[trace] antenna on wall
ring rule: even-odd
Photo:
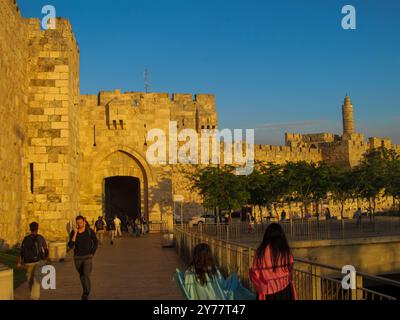
[[[144,73],[144,84],[145,92],[148,93],[149,91],[150,86],[149,81],[149,73],[147,68],[145,68]]]

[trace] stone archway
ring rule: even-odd
[[[105,215],[106,211],[105,200],[105,179],[113,177],[130,177],[139,179],[140,185],[140,207],[142,215],[149,219],[149,184],[151,185],[153,181],[153,175],[150,167],[142,156],[133,150],[126,147],[118,146],[110,148],[104,148],[95,153],[97,155],[90,160],[90,166],[85,168],[91,168],[84,174],[87,182],[81,192],[82,213],[89,218],[89,221],[94,221],[98,215]]]

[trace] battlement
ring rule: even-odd
[[[203,105],[211,105],[211,106],[215,105],[215,95],[211,94],[188,94],[176,93],[172,93],[171,96],[171,100],[172,102],[181,103],[191,103],[196,102]]]
[[[21,16],[21,12],[17,2],[17,0],[8,0],[4,3],[6,3],[12,11],[13,12],[18,15]]]
[[[395,147],[392,142],[390,138],[371,137],[368,140],[369,145],[371,149],[373,149],[383,147],[390,149],[393,147]]]
[[[165,93],[153,93],[137,92],[131,91],[122,93],[119,89],[112,91],[100,91],[97,96],[97,105],[107,105],[111,100],[116,99],[127,102],[129,104],[135,106],[139,106],[145,103],[172,103],[169,108],[175,108],[181,106],[199,104],[204,110],[215,111],[215,96],[210,94],[198,94],[194,95],[190,94],[179,94],[175,93],[171,94]],[[83,101],[88,100],[93,101],[92,95],[83,95],[79,98]],[[87,103],[83,103],[84,105],[88,105]]]
[[[294,152],[299,153],[303,152],[307,153],[318,154],[320,153],[320,150],[314,148],[304,147],[284,146],[269,145],[261,144],[255,144],[255,150],[257,150],[260,152]]]
[[[310,143],[316,142],[320,143],[325,142],[331,142],[335,141],[339,139],[339,136],[333,133],[321,133],[303,134],[285,133],[285,141],[287,142],[292,141]]]
[[[353,133],[349,135],[351,141],[352,140],[365,141],[365,138],[364,134],[360,133]]]
[[[292,140],[301,141],[303,136],[302,134],[290,133],[285,133],[285,140],[287,141]]]
[[[65,18],[57,17],[56,20],[56,29],[41,30],[41,20],[38,18],[23,18],[23,20],[27,22],[29,26],[30,31],[36,31],[35,35],[39,34],[45,37],[49,37],[49,38],[53,37],[72,38],[73,42],[77,47],[77,42],[69,19]]]
[[[316,133],[314,134],[306,134],[302,135],[303,142],[311,142],[309,143],[316,142],[330,142],[335,141],[335,137],[339,137],[333,133]]]

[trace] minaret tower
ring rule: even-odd
[[[350,97],[346,94],[346,96],[344,100],[344,104],[342,106],[343,127],[343,135],[344,137],[348,137],[352,134],[354,133],[354,115],[353,106],[351,103]]]

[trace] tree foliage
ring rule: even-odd
[[[350,169],[329,165],[324,162],[316,163],[303,161],[280,164],[268,163],[259,161],[255,163],[255,168],[249,176],[241,176],[235,175],[234,166],[198,167],[188,175],[192,183],[193,188],[202,196],[204,206],[209,209],[226,210],[230,211],[240,208],[244,205],[249,205],[259,208],[260,215],[262,221],[262,207],[276,207],[276,205],[298,202],[302,204],[302,215],[307,214],[309,206],[312,202],[318,215],[320,204],[328,199],[332,199],[340,204],[341,217],[343,217],[346,201],[350,199],[364,198],[369,202],[371,213],[375,212],[377,198],[382,194],[393,197],[394,201],[400,202],[400,157],[395,151],[381,148],[368,151],[359,165]]]

